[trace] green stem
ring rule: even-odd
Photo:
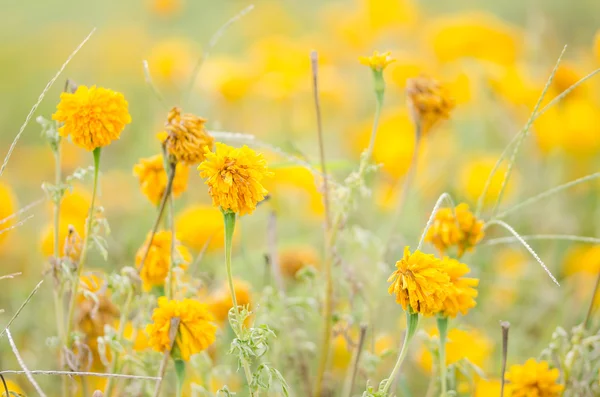
[[[181,397],[182,396],[183,388],[185,377],[185,361],[184,361],[180,359],[174,359],[174,363],[176,375],[176,395],[177,397]]]
[[[242,330],[243,324],[240,320],[239,309],[235,292],[231,267],[231,262],[232,243],[236,220],[236,213],[229,211],[223,211],[225,235],[225,256],[227,277],[231,295],[237,327],[231,327],[238,338]],[[252,397],[258,396],[258,392],[252,390],[252,374],[249,363],[244,359],[240,359],[248,385]]]
[[[448,326],[448,317],[437,317],[437,326],[439,333],[439,363],[441,386],[441,397],[447,397],[447,373],[446,358],[446,346]]]
[[[412,310],[408,309],[406,313],[407,319],[407,329],[405,335],[404,341],[396,363],[388,379],[387,379],[383,389],[383,395],[386,396],[399,371],[400,367],[406,356],[408,350],[408,346],[412,339],[416,331],[418,324],[419,317],[418,313],[412,313]]]
[[[86,222],[86,228],[84,237],[84,241],[79,261],[77,265],[77,269],[76,276],[72,283],[72,292],[70,298],[67,320],[67,324],[65,336],[65,346],[68,346],[68,340],[73,327],[75,303],[76,303],[79,287],[79,282],[86,260],[89,247],[93,222],[95,202],[96,200],[99,175],[99,171],[101,148],[97,148],[93,150],[94,164],[94,173],[93,188],[90,208]]]
[[[117,333],[116,340],[120,342],[122,340],[127,321],[129,315],[131,304],[133,297],[133,289],[134,288],[130,287],[126,299],[123,310],[122,310],[119,322],[119,327]],[[115,383],[115,378],[109,377],[106,385],[104,394],[106,397],[110,397]],[[114,354],[113,362],[111,368],[110,373],[117,373],[119,357],[117,354]]]

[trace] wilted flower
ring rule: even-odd
[[[456,246],[458,250],[458,257],[462,256],[464,252],[472,250],[475,245],[483,239],[484,235],[483,227],[484,222],[475,218],[474,214],[469,210],[469,206],[464,202],[453,208],[442,208],[437,211],[433,222],[426,235],[425,241],[431,242],[443,255],[450,248]]]
[[[152,316],[153,323],[146,326],[146,331],[149,336],[149,344],[155,350],[161,352],[168,352],[171,346],[170,333],[171,319],[178,319],[179,323],[173,347],[174,352],[179,353],[183,360],[188,361],[191,355],[198,353],[208,348],[215,341],[217,328],[213,322],[213,317],[206,305],[192,299],[176,300],[169,300],[165,297],[159,297],[158,302],[158,307],[154,309]]]
[[[435,80],[424,76],[412,78],[407,81],[407,86],[406,90],[408,103],[412,118],[419,128],[420,135],[426,135],[439,121],[450,118],[450,112],[455,108],[455,103],[447,88]]]
[[[262,155],[245,146],[241,148],[234,148],[221,143],[217,143],[215,153],[206,150],[206,160],[198,167],[201,177],[207,178],[206,183],[209,187],[209,192],[212,197],[213,205],[220,208],[224,211],[231,211],[240,215],[251,214],[255,209],[257,204],[264,199],[268,192],[261,183],[264,178],[273,175],[268,171],[266,162]]]
[[[148,158],[142,158],[133,168],[134,175],[138,177],[140,184],[140,188],[143,194],[155,205],[160,203],[167,185],[168,175],[164,168],[164,163],[162,155],[156,155]],[[185,164],[177,163],[172,188],[172,193],[175,198],[181,195],[187,188],[189,169]]]
[[[522,365],[512,365],[506,375],[506,380],[510,383],[512,391],[511,397],[528,397],[532,396],[547,397],[556,397],[561,396],[564,386],[557,383],[560,375],[558,368],[549,369],[549,364],[545,361],[536,362],[536,359],[529,359]]]
[[[57,110],[51,118],[64,124],[59,129],[59,134],[64,137],[70,136],[75,144],[89,151],[108,145],[114,140],[118,139],[125,126],[132,121],[128,111],[128,104],[123,95],[112,90],[94,86],[90,87],[80,85],[74,93],[65,92],[61,94],[61,100],[57,106]]]
[[[455,318],[459,313],[466,315],[470,309],[476,306],[475,298],[479,295],[475,288],[479,283],[479,279],[463,277],[471,270],[467,265],[451,258],[446,257],[442,259],[442,264],[445,272],[449,275],[451,286],[448,290],[448,294],[443,303],[441,314],[445,316]]]
[[[432,255],[427,255],[418,250],[411,254],[409,247],[405,247],[403,258],[396,263],[397,270],[388,278],[388,282],[392,282],[387,293],[395,295],[397,303],[401,304],[404,310],[409,310],[409,306],[414,313],[419,313],[425,315],[432,315],[437,313],[442,309],[444,301],[448,295],[449,291],[452,286],[448,275],[445,271],[441,260]]]
[[[205,148],[212,150],[214,143],[214,138],[210,136],[204,126],[206,119],[197,116],[189,113],[182,114],[180,108],[175,107],[170,110],[168,116],[168,120],[166,124],[165,131],[161,132],[158,137],[166,146],[167,151],[176,161],[190,165],[202,162],[205,158]]]
[[[380,54],[378,51],[374,51],[372,56],[362,56],[358,58],[361,64],[368,66],[372,69],[377,72],[381,72],[391,63],[395,61],[391,56],[391,52],[385,52]]]
[[[83,243],[81,236],[77,232],[73,225],[68,225],[68,235],[65,241],[64,248],[64,256],[70,259],[72,263],[77,263],[80,257]]]
[[[154,236],[145,261],[143,267],[139,273],[143,283],[144,289],[149,290],[154,286],[163,286],[169,271],[169,264],[171,260],[171,231],[158,231]],[[187,248],[176,241],[175,243],[176,255],[175,260],[179,267],[186,268],[191,259],[191,256]],[[143,246],[138,249],[136,256],[136,265],[139,266],[142,261],[148,245],[149,235],[146,240]]]

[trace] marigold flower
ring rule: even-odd
[[[174,107],[169,112],[165,130],[158,135],[159,139],[166,145],[167,151],[176,161],[191,165],[204,161],[206,152],[205,148],[212,150],[214,143],[214,138],[210,136],[204,126],[206,119],[197,116],[189,113],[182,114],[180,108]]]
[[[0,183],[0,220],[3,220],[12,215],[16,212],[17,202],[13,191],[10,186],[2,183]],[[6,220],[1,226],[0,224],[0,229],[8,229],[14,224],[15,218],[10,220]],[[4,233],[0,234],[0,243],[4,242],[9,233]]]
[[[207,178],[206,183],[209,187],[209,192],[212,197],[213,205],[225,211],[231,211],[240,215],[251,214],[255,209],[257,204],[264,199],[268,192],[260,182],[265,178],[273,175],[268,171],[266,162],[262,155],[245,146],[241,148],[234,148],[218,142],[214,153],[206,149],[206,159],[198,168],[201,177]]]
[[[134,175],[138,177],[142,193],[155,205],[159,204],[162,198],[167,185],[168,175],[164,168],[164,163],[162,155],[157,155],[147,158],[142,158],[133,168]],[[187,188],[189,169],[185,164],[177,163],[172,188],[172,193],[175,198],[181,195]]]
[[[421,135],[426,135],[437,124],[442,120],[449,118],[451,112],[455,106],[454,100],[450,95],[448,89],[437,81],[428,77],[423,76],[415,78],[412,78],[407,81],[407,86],[406,90],[409,107],[414,122],[419,126]]]
[[[536,359],[529,359],[522,365],[512,365],[506,375],[506,380],[511,383],[512,392],[511,397],[528,397],[532,396],[543,397],[556,397],[560,396],[564,388],[564,386],[557,383],[560,374],[558,369],[549,369],[549,364],[545,361],[536,362]]]
[[[315,268],[319,267],[319,257],[315,249],[309,246],[303,247],[291,247],[280,252],[279,257],[279,266],[283,275],[287,277],[294,277],[298,271],[308,266]]]
[[[171,249],[171,231],[158,231],[154,236],[146,259],[140,273],[143,284],[145,290],[149,290],[155,286],[163,286],[169,272],[169,268]],[[191,260],[191,255],[185,246],[176,241],[175,243],[176,253],[176,263],[178,262],[179,267],[185,269]],[[136,256],[136,265],[140,266],[148,245],[150,236],[149,234],[143,246],[138,249]]]
[[[205,249],[210,252],[211,251],[222,250],[224,245],[224,229],[223,216],[219,210],[210,205],[194,205],[184,209],[177,215],[175,219],[176,237],[184,244],[194,250],[201,251]]]
[[[448,331],[446,347],[446,365],[449,366],[455,364],[461,360],[466,359],[471,363],[480,368],[486,368],[486,365],[492,356],[494,345],[487,335],[477,329],[471,328],[461,329],[453,328]],[[434,357],[429,349],[423,347],[421,352],[417,361],[419,365],[424,371],[429,372],[433,371],[434,367],[433,363],[436,357]],[[439,338],[439,331],[436,327],[428,332],[429,336]]]
[[[61,94],[61,99],[52,118],[57,121],[64,123],[59,129],[59,134],[63,137],[71,136],[73,143],[89,151],[108,145],[114,140],[118,139],[125,126],[132,121],[128,109],[128,104],[122,94],[105,88],[93,86],[89,87],[80,85],[74,93],[65,92]]]
[[[449,290],[448,295],[444,301],[441,313],[445,316],[455,318],[459,313],[466,315],[470,309],[476,306],[475,299],[479,293],[475,288],[479,285],[479,280],[475,278],[468,278],[464,277],[470,270],[466,264],[462,263],[455,259],[446,257],[441,260],[445,271],[449,275],[452,286]]]
[[[374,51],[372,56],[362,56],[358,58],[361,64],[371,67],[374,71],[379,72],[383,71],[389,64],[395,61],[391,56],[391,52],[385,52],[380,54],[378,51]]]
[[[179,324],[173,347],[181,356],[183,360],[188,361],[191,355],[198,353],[208,348],[215,341],[217,328],[213,322],[213,317],[206,305],[192,299],[176,300],[169,300],[165,297],[159,297],[158,302],[158,307],[154,309],[152,316],[153,323],[146,326],[146,332],[149,336],[149,344],[155,350],[161,352],[169,351],[171,346],[170,333],[171,319],[179,318]]]
[[[229,310],[234,306],[228,284],[226,282],[223,286],[211,294],[209,306],[211,312],[219,323],[224,324],[228,319]],[[239,279],[234,279],[234,288],[237,302],[239,306],[247,306],[251,307],[252,303],[251,289],[250,284],[243,280]]]
[[[414,313],[419,313],[425,315],[433,315],[440,311],[452,285],[449,276],[445,271],[441,260],[432,255],[425,254],[418,250],[411,254],[409,247],[405,247],[403,258],[396,263],[396,269],[388,279],[391,284],[388,290],[389,295],[394,294],[397,302],[407,311],[410,307]]]
[[[431,242],[443,255],[449,248],[456,246],[458,249],[458,256],[462,256],[464,252],[472,250],[474,246],[482,240],[484,236],[483,226],[484,222],[477,219],[471,211],[467,203],[462,203],[455,207],[454,211],[450,208],[442,208],[437,211],[433,222],[426,235],[425,241]]]

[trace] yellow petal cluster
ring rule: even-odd
[[[57,107],[57,111],[52,115],[53,119],[64,124],[59,129],[59,134],[63,137],[71,136],[73,143],[89,151],[109,145],[112,141],[118,139],[125,126],[131,122],[131,117],[128,111],[128,104],[122,94],[105,88],[93,86],[89,87],[80,85],[74,93],[65,92],[61,94],[60,101]]]
[[[471,211],[467,203],[461,203],[453,209],[448,207],[439,209],[436,213],[434,220],[426,235],[425,241],[430,242],[439,250],[442,255],[448,251],[451,247],[456,247],[458,251],[458,257],[462,256],[467,251],[472,250],[474,246],[482,240],[484,236],[483,226],[484,222],[477,219]]]
[[[559,397],[562,393],[564,386],[557,383],[560,374],[558,369],[549,369],[549,364],[545,361],[538,362],[534,359],[529,359],[522,365],[512,365],[506,375],[506,380],[510,383],[512,391],[511,397]]]
[[[240,215],[251,214],[255,209],[257,204],[264,199],[268,192],[261,183],[265,177],[269,177],[273,174],[268,171],[266,162],[262,155],[245,146],[241,148],[234,148],[221,143],[217,143],[215,153],[206,150],[206,159],[198,168],[201,177],[207,179],[205,183],[209,186],[209,190],[214,206],[219,207],[225,211],[231,211]]]
[[[165,127],[165,131],[159,133],[159,138],[166,146],[167,151],[176,161],[190,165],[202,162],[205,158],[205,148],[212,150],[214,143],[214,138],[210,136],[205,128],[206,119],[197,116],[189,113],[182,114],[180,108],[175,107],[170,110]]]
[[[152,316],[152,323],[146,327],[146,332],[149,336],[149,344],[155,351],[164,352],[169,350],[171,342],[170,334],[171,319],[179,318],[179,325],[175,339],[175,345],[183,360],[188,361],[191,355],[198,353],[208,348],[215,341],[217,328],[213,322],[213,317],[206,305],[192,299],[176,300],[169,300],[165,297],[159,297],[158,302],[158,307],[154,309]]]
[[[134,166],[133,171],[134,175],[139,179],[140,187],[143,194],[155,205],[159,204],[166,189],[168,177],[164,167],[163,157],[159,154],[148,158],[143,158]],[[189,173],[189,167],[181,163],[177,163],[173,182],[172,191],[173,196],[177,197],[183,193],[187,188]]]
[[[148,254],[140,273],[143,284],[145,290],[149,290],[155,286],[163,286],[168,274],[171,250],[171,237],[172,235],[170,231],[158,231],[153,238]],[[185,246],[184,246],[177,241],[175,242],[176,256],[175,260],[179,262],[179,267],[186,268],[191,259],[191,255]],[[136,257],[136,264],[139,268],[149,243],[150,234],[137,252]]]
[[[445,271],[441,260],[432,255],[425,254],[418,250],[411,254],[409,247],[405,247],[403,258],[396,263],[396,269],[392,275],[388,278],[388,282],[392,282],[388,290],[389,295],[394,294],[397,303],[401,304],[404,310],[412,309],[413,313],[419,313],[425,315],[432,315],[440,312],[452,286],[449,276]]]
[[[406,90],[408,103],[413,119],[420,129],[420,134],[425,135],[431,131],[441,120],[449,119],[451,113],[455,106],[455,102],[447,88],[434,79],[424,76],[419,77],[408,79]]]
[[[460,262],[455,259],[446,257],[442,259],[444,270],[450,278],[451,288],[449,288],[447,296],[443,303],[441,313],[445,316],[455,318],[459,312],[463,315],[466,315],[470,309],[476,306],[475,299],[479,293],[476,289],[479,283],[479,279],[464,277],[470,270],[466,264]]]
[[[380,54],[378,51],[374,51],[372,56],[362,56],[358,58],[361,64],[368,66],[375,71],[381,72],[391,63],[395,61],[391,56],[391,52],[385,52]]]

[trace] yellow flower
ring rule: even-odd
[[[14,395],[10,392],[16,393],[18,395],[24,395],[24,392],[19,385],[15,382],[9,379],[6,379],[6,385],[9,391],[10,395]],[[0,385],[0,391],[5,394],[5,391],[2,385]]]
[[[161,286],[165,283],[168,273],[171,250],[171,231],[158,231],[154,237],[147,256],[140,274],[143,283],[144,289],[149,290],[154,286]],[[181,269],[185,269],[191,260],[191,255],[187,249],[177,241],[175,242],[176,252],[176,256],[175,261]],[[136,265],[139,267],[146,251],[150,235],[148,235],[145,243],[138,250],[136,256]]]
[[[206,150],[206,160],[198,167],[201,177],[207,178],[206,183],[209,187],[209,192],[212,197],[213,205],[225,211],[231,211],[240,215],[251,214],[255,209],[257,204],[264,199],[268,192],[261,183],[264,178],[273,175],[268,171],[266,162],[261,154],[258,154],[246,146],[239,148],[234,148],[221,143],[217,143],[215,153]]]
[[[589,245],[587,246],[576,246],[569,249],[564,259],[563,270],[565,276],[570,276],[578,273],[582,273],[588,276],[597,275],[600,271],[600,263],[597,258],[600,258],[600,246],[596,245]]]
[[[143,194],[155,205],[159,204],[166,188],[168,176],[164,168],[164,163],[162,155],[156,155],[148,158],[142,158],[133,168],[134,175],[138,177],[140,184],[140,188]],[[189,169],[185,164],[177,163],[173,182],[172,191],[173,196],[177,197],[183,193],[187,188]]]
[[[358,58],[361,64],[371,67],[375,71],[380,72],[384,70],[389,64],[395,61],[391,56],[391,52],[385,52],[380,54],[378,51],[374,51],[372,56],[362,56]]]
[[[476,329],[459,329],[453,328],[448,331],[446,350],[446,364],[450,365],[454,364],[465,358],[478,367],[484,369],[491,356],[493,345],[490,339]],[[433,358],[429,349],[423,349],[418,361],[421,368],[429,373],[433,370]],[[439,333],[436,327],[429,332],[430,337],[439,337]]]
[[[459,171],[459,187],[467,201],[476,202],[483,191],[487,180],[498,158],[497,156],[487,155],[483,156],[475,156],[470,160],[462,165]],[[485,204],[491,204],[495,203],[501,188],[507,168],[506,161],[498,167],[498,168],[491,180],[487,194],[482,202]],[[505,195],[506,199],[513,193],[517,184],[519,176],[517,172],[513,171],[511,178],[506,186]]]
[[[319,267],[319,259],[318,254],[314,248],[310,246],[304,246],[300,247],[291,247],[281,251],[279,255],[279,264],[281,271],[284,276],[293,278],[298,271],[308,266],[315,268]]]
[[[506,375],[506,380],[511,383],[512,392],[511,397],[528,397],[532,396],[541,397],[559,397],[562,393],[564,386],[557,383],[560,375],[558,368],[549,369],[549,364],[545,361],[536,362],[536,359],[529,359],[522,365],[512,365]]]
[[[478,12],[439,18],[435,20],[425,29],[428,40],[437,58],[443,62],[449,62],[464,58],[473,58],[479,60],[493,62],[502,65],[510,65],[517,59],[520,48],[516,29],[508,25],[489,14]],[[495,43],[491,47],[490,43]]]
[[[175,351],[180,353],[183,360],[188,361],[191,355],[198,353],[208,348],[216,339],[216,327],[213,322],[213,317],[206,305],[192,299],[176,300],[169,300],[165,297],[159,297],[158,302],[158,307],[154,309],[152,316],[153,323],[146,326],[146,332],[149,336],[149,344],[155,351],[164,352],[169,350],[171,343],[169,335],[170,331],[171,320],[176,318],[180,321],[173,347]]]
[[[149,0],[149,5],[151,10],[158,15],[165,16],[171,16],[181,11],[183,5],[181,0]]]
[[[72,141],[77,145],[89,151],[108,145],[114,140],[118,139],[125,126],[132,121],[128,111],[128,104],[123,95],[112,90],[94,86],[90,87],[80,85],[74,93],[65,92],[61,94],[61,99],[52,118],[57,121],[64,123],[59,129],[59,134],[63,137],[71,136]]]
[[[594,53],[598,62],[600,62],[600,30],[598,30],[596,34],[594,39],[593,50]]]
[[[175,224],[176,228],[176,236],[185,245],[198,251],[202,251],[208,242],[207,250],[211,251],[220,250],[224,247],[224,230],[223,217],[220,211],[209,205],[195,205],[186,208],[176,216]]]
[[[209,299],[210,300],[209,307],[211,312],[214,316],[219,324],[224,324],[228,319],[229,310],[234,306],[228,284],[226,282],[222,287],[212,293]],[[239,279],[234,279],[234,288],[237,302],[239,306],[247,306],[251,309],[252,301],[250,284],[243,280]]]
[[[425,241],[431,242],[440,252],[443,255],[450,248],[454,246],[458,247],[458,257],[462,256],[467,251],[471,251],[475,245],[483,239],[484,235],[483,227],[484,222],[475,218],[474,214],[469,210],[469,206],[464,202],[455,207],[454,211],[450,208],[442,208],[437,211],[433,222],[426,235]]]
[[[5,219],[10,216],[14,214],[16,211],[17,204],[15,196],[11,187],[3,183],[0,183],[0,221]],[[13,218],[0,224],[0,230],[9,228],[14,225],[16,218]],[[0,235],[0,243],[4,242],[10,233],[5,232]]]
[[[408,79],[406,90],[408,103],[411,114],[414,121],[420,128],[420,134],[425,135],[437,124],[442,120],[449,118],[451,112],[455,106],[454,99],[451,97],[448,89],[435,80],[424,76],[419,77]]]
[[[176,161],[190,165],[202,162],[205,158],[205,149],[212,150],[214,142],[214,138],[208,134],[204,126],[206,119],[187,113],[182,115],[180,108],[174,107],[169,112],[165,130],[159,134],[159,139],[166,145],[167,151]]]
[[[476,384],[475,393],[475,397],[480,397],[499,396],[501,391],[501,384],[500,380],[495,379],[489,380],[480,379]],[[510,386],[510,385],[505,384],[505,396],[510,397],[512,392]]]
[[[149,346],[148,337],[143,329],[139,329],[134,326],[132,322],[128,322],[125,326],[123,331],[123,337],[133,343],[132,347],[134,351],[139,352],[146,350]],[[115,329],[118,329],[118,320],[115,324]]]
[[[446,257],[441,260],[445,271],[449,276],[452,285],[446,298],[443,303],[442,315],[454,318],[460,313],[466,315],[470,309],[476,306],[475,298],[479,295],[475,287],[479,285],[479,280],[474,278],[468,278],[464,277],[470,270],[467,265],[451,258]]]
[[[396,302],[402,305],[405,310],[409,310],[409,306],[414,313],[419,313],[425,315],[432,315],[437,313],[442,309],[444,301],[448,295],[449,291],[452,286],[448,274],[444,271],[444,267],[441,260],[432,255],[427,255],[418,250],[411,254],[409,247],[405,247],[403,258],[396,263],[397,270],[388,278],[388,282],[392,282],[387,293],[396,295]]]
[[[352,349],[349,345],[348,340],[345,336],[340,334],[340,335],[335,336],[332,342],[333,343],[332,362],[333,369],[336,374],[344,373],[350,364],[352,359]]]
[[[189,83],[188,82],[196,61],[199,56],[194,49],[194,43],[190,40],[177,37],[173,37],[160,40],[151,49],[148,59],[149,67],[153,77],[159,82],[166,85],[170,84],[175,86]]]

